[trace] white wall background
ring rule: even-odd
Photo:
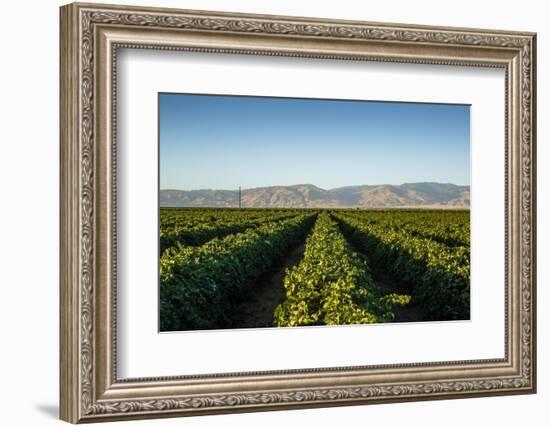
[[[47,426],[62,424],[57,419],[58,383],[58,98],[58,8],[62,3],[56,0],[10,2],[3,5],[1,30],[2,64],[0,68],[0,188],[3,205],[0,224],[0,317],[2,348],[0,352],[0,417],[3,425]],[[539,202],[538,246],[539,256],[538,286],[539,318],[538,322],[539,390],[538,395],[483,398],[459,400],[259,413],[150,421],[127,422],[125,426],[171,425],[204,426],[232,425],[247,426],[311,425],[326,426],[349,424],[432,426],[496,425],[501,426],[523,425],[538,426],[547,425],[550,381],[547,367],[550,351],[550,338],[546,335],[549,322],[550,294],[546,287],[550,273],[545,259],[550,256],[550,242],[543,237],[548,235],[550,211],[548,188],[550,152],[546,143],[549,131],[543,118],[550,116],[550,93],[545,76],[550,75],[550,32],[544,3],[533,0],[485,2],[466,0],[460,2],[414,1],[359,2],[352,0],[324,1],[286,0],[268,1],[224,0],[175,0],[149,1],[133,0],[132,4],[303,16],[533,31],[538,32],[538,128]]]

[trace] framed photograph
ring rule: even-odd
[[[536,330],[535,33],[436,27],[76,3],[61,7],[61,63],[60,104],[61,161],[60,418],[71,423],[527,393],[536,392]]]

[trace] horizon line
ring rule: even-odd
[[[379,184],[355,184],[329,188],[324,188],[314,184],[308,183],[303,183],[284,185],[269,185],[253,187],[246,187],[240,186],[232,189],[214,188],[196,188],[192,189],[170,188],[159,188],[159,191],[227,191],[252,190],[266,188],[288,187],[311,186],[326,191],[330,191],[353,187],[391,186],[398,187],[405,185],[424,184],[453,185],[459,187],[470,187],[470,184],[457,184],[449,182],[423,181],[419,181],[417,182],[406,182],[399,184],[389,184],[385,183]]]

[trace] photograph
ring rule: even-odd
[[[160,92],[158,96],[159,185],[159,332],[206,330],[378,324],[390,322],[469,321],[470,317],[470,105],[368,100],[297,98]]]
[[[33,156],[51,172],[55,160],[59,163],[57,226],[40,228],[57,234],[58,260],[45,261],[60,274],[56,305],[39,296],[32,300],[49,310],[56,307],[55,334],[60,349],[36,364],[59,376],[49,388],[56,392],[60,419],[74,424],[149,419],[151,425],[169,417],[249,416],[255,426],[260,415],[280,426],[283,413],[315,413],[315,408],[373,405],[382,409],[378,421],[413,419],[430,404],[445,420],[455,403],[466,406],[469,398],[493,397],[536,399],[540,355],[539,324],[546,310],[538,310],[540,270],[537,255],[543,233],[537,231],[540,203],[537,134],[537,81],[541,22],[520,19],[516,9],[487,7],[473,18],[469,7],[450,17],[432,7],[415,7],[412,14],[397,16],[395,6],[374,15],[369,8],[309,8],[260,7],[193,8],[75,3],[60,6],[59,14],[32,13],[60,29],[50,49],[33,49],[60,70],[58,84],[41,85],[57,97],[59,121],[45,117],[60,137],[54,160]],[[537,421],[542,405],[529,405],[531,417],[513,407],[501,420]],[[8,140],[17,141],[36,128],[45,136],[44,126],[22,126]],[[473,424],[478,414],[465,408],[458,424]],[[10,144],[23,152],[28,161],[29,144]],[[21,305],[11,304],[16,311],[7,317],[21,319]],[[29,179],[26,188],[34,188],[44,180]],[[51,256],[55,251],[45,248],[33,253]],[[52,201],[51,191],[34,191]],[[44,147],[44,137],[29,138]],[[26,269],[16,268],[16,282]],[[18,173],[22,164],[9,160]],[[488,399],[484,407],[504,399]],[[489,413],[506,414],[495,406]]]

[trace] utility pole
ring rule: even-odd
[[[239,186],[239,210],[241,207],[241,186]]]

